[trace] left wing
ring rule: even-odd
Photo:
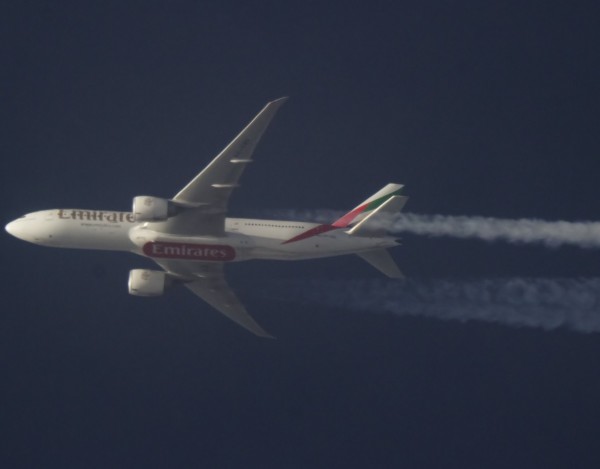
[[[245,128],[193,179],[171,199],[181,208],[181,213],[162,223],[160,228],[174,234],[191,235],[222,236],[224,232],[225,217],[229,198],[234,189],[238,186],[238,182],[247,164],[252,161],[251,157],[258,142],[277,111],[288,98],[280,98],[267,104]]]
[[[206,263],[160,260],[159,264],[162,268],[176,277],[181,278],[185,286],[195,294],[233,321],[258,336],[268,338],[272,338],[249,314],[225,280],[222,263]]]

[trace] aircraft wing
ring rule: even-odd
[[[234,292],[227,283],[224,274],[223,263],[205,263],[162,260],[157,263],[166,271],[177,277],[182,278],[185,286],[195,294],[233,321],[258,336],[268,338],[273,338],[249,315],[244,306],[239,300]]]
[[[224,235],[225,216],[229,198],[234,189],[238,186],[238,182],[247,164],[252,161],[251,157],[258,142],[277,111],[288,98],[280,98],[267,104],[256,116],[202,171],[171,199],[183,208],[182,212],[166,221],[164,226],[170,233],[216,236]]]

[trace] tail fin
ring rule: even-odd
[[[401,211],[408,199],[408,197],[395,195],[388,199],[376,209],[372,211],[358,223],[351,228],[347,233],[354,236],[374,237],[379,236],[384,236],[386,232],[386,222],[390,222],[390,216]]]
[[[392,197],[399,195],[403,185],[393,183],[389,183],[375,194],[370,197],[346,214],[333,223],[332,226],[336,228],[343,228],[361,221],[366,217],[374,210],[378,208]]]
[[[349,225],[358,224],[373,214],[379,209],[384,209],[383,205],[390,206],[398,206],[400,198],[402,206],[406,202],[407,198],[398,195],[404,185],[389,183],[384,187],[352,210],[333,223],[315,226],[302,233],[282,242],[282,244],[286,244],[303,240],[332,230],[349,227]],[[358,236],[371,236],[362,230]],[[398,211],[403,207],[399,206],[396,211]]]

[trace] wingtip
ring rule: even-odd
[[[270,334],[264,329],[246,312],[248,321],[244,321],[242,322],[233,320],[243,327],[257,336],[262,338],[271,339],[275,339],[275,337]]]
[[[259,329],[249,329],[252,333],[258,337],[266,339],[276,339],[276,337],[270,334],[263,329],[259,327]]]
[[[257,323],[255,323],[255,325],[252,329],[248,328],[248,331],[249,330],[257,336],[262,338],[269,339],[276,339],[276,337],[270,334]]]
[[[276,104],[281,105],[285,103],[289,98],[288,96],[284,96],[271,101],[268,103],[269,105]]]

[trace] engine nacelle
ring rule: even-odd
[[[145,222],[162,221],[167,219],[171,216],[174,215],[175,207],[171,207],[171,203],[165,199],[149,196],[138,196],[133,198],[133,212],[136,222]]]
[[[169,279],[164,271],[158,271],[143,269],[135,269],[130,271],[128,284],[129,294],[137,296],[145,296],[149,297],[162,295],[169,284],[170,284]]]

